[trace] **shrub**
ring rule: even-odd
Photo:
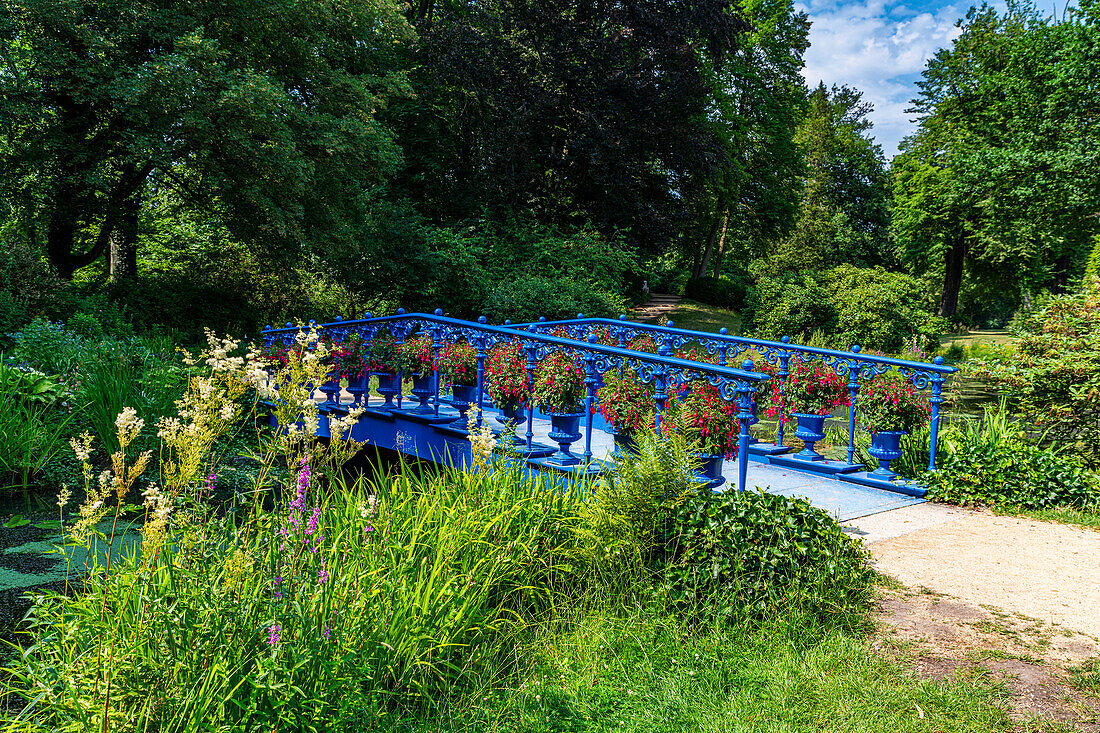
[[[1070,444],[1092,465],[1100,465],[1100,326],[1100,277],[1086,280],[1080,292],[1054,297],[1032,314],[1024,326],[1026,330],[1018,343],[1014,359],[984,359],[971,365],[971,370],[977,375],[991,380],[1017,406],[1048,430],[1048,437]]]
[[[724,308],[735,310],[740,310],[744,307],[748,289],[747,276],[742,274],[737,274],[718,277],[707,276],[690,279],[685,286],[684,295],[689,299]]]
[[[40,253],[20,239],[2,241],[0,249],[0,335],[13,331],[35,316],[56,317],[63,312],[69,289],[65,282],[56,276],[42,258]]]
[[[45,373],[67,376],[75,372],[82,363],[94,361],[91,353],[93,343],[73,332],[60,322],[53,322],[40,317],[34,319],[19,331],[11,335],[14,345],[10,355],[15,361],[22,361]]]
[[[836,313],[829,304],[829,292],[814,274],[799,273],[775,277],[763,276],[758,279],[749,294],[747,311],[744,315],[746,330],[759,337],[776,340],[785,335],[795,338],[808,335],[818,328],[831,331],[835,328]]]
[[[858,343],[864,348],[899,354],[909,341],[917,337],[918,345],[930,351],[937,345],[938,332],[945,329],[932,314],[932,305],[928,291],[917,279],[903,274],[889,272],[881,268],[859,268],[845,264],[827,272],[826,281],[829,292],[829,304],[836,316],[836,323],[832,338],[836,348],[846,348]]]
[[[582,280],[556,279],[540,275],[520,275],[500,282],[490,293],[484,307],[486,316],[493,322],[501,323],[506,319],[515,322],[529,322],[545,316],[549,321],[573,318],[579,313],[592,317],[612,317],[627,310],[627,305],[623,299]]]
[[[692,496],[682,505],[674,523],[665,578],[672,601],[682,609],[727,620],[753,617],[797,607],[814,614],[852,609],[867,600],[871,578],[867,553],[858,541],[848,537],[830,515],[800,499],[759,492],[704,492]]]
[[[69,418],[60,416],[47,402],[30,399],[25,380],[13,378],[0,378],[0,485],[0,489],[7,491],[18,487],[26,491],[32,478],[38,474],[64,446],[64,430]],[[17,371],[0,365],[6,375]]]

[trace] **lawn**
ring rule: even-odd
[[[664,315],[649,319],[645,323],[663,323],[668,320],[672,320],[676,328],[706,332],[717,332],[724,327],[733,335],[739,334],[741,327],[741,316],[736,312],[686,299],[682,299],[668,315]]]

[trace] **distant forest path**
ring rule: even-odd
[[[641,322],[647,322],[667,317],[675,310],[682,300],[682,296],[670,294],[652,293],[646,302],[631,309],[629,313],[630,320]]]

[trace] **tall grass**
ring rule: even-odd
[[[29,400],[18,388],[18,382],[0,380],[0,492],[8,492],[20,488],[26,491],[31,480],[64,446],[64,432],[68,419],[55,414],[51,406]]]

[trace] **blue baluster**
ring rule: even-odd
[[[438,418],[441,400],[440,395],[440,372],[438,364],[439,353],[442,347],[442,327],[438,324],[433,324],[432,328],[433,340],[433,381],[435,398],[434,399],[434,415]],[[442,316],[442,310],[438,308],[433,312],[437,316]]]
[[[738,420],[740,426],[738,438],[738,492],[744,492],[746,488],[751,423],[753,416],[752,401],[756,390],[752,383],[747,380],[740,380],[737,389],[739,404]],[[754,365],[751,359],[745,359],[742,364],[742,369],[749,372],[754,371]]]
[[[578,340],[585,340],[587,329],[587,325],[579,323],[574,327],[574,338]],[[578,312],[577,317],[578,321],[583,319],[583,314]]]
[[[931,406],[930,439],[930,454],[928,470],[932,471],[936,470],[935,465],[938,438],[940,406],[943,401],[941,394],[945,378],[937,372],[932,374],[930,379],[931,387],[931,395],[929,399]],[[936,356],[932,362],[939,367],[944,361],[942,356]]]
[[[664,365],[657,365],[654,371],[654,398],[656,405],[654,422],[655,430],[659,435],[661,427],[661,417],[666,408],[669,395],[667,394],[668,382],[667,367]]]
[[[536,358],[537,346],[536,342],[530,341],[524,341],[524,347],[527,357],[527,364],[526,362],[528,394],[532,394],[535,380],[534,373],[537,366]],[[535,407],[532,401],[527,416],[527,427],[525,435],[526,441],[526,448],[529,452],[533,450],[533,423]],[[534,326],[530,326],[529,331],[533,332],[536,330]]]
[[[848,388],[850,399],[849,414],[848,464],[854,463],[855,448],[854,443],[854,436],[856,425],[857,398],[859,387],[858,381],[860,366],[859,359],[848,360],[849,375]],[[854,344],[851,349],[853,353],[859,354],[861,350],[860,345]]]
[[[591,463],[592,457],[591,443],[593,427],[593,418],[597,379],[597,374],[595,366],[596,352],[586,351],[583,357],[584,361],[585,373],[586,398],[585,447],[583,458],[584,465],[587,466]],[[593,334],[588,334],[587,339],[588,343],[596,343],[597,337]]]
[[[718,365],[723,367],[727,366],[727,362],[729,346],[723,342],[720,342],[717,350],[718,356]],[[728,332],[725,327],[720,329],[719,335],[726,336]]]
[[[785,407],[784,395],[786,382],[789,375],[789,366],[791,355],[789,351],[780,352],[779,359],[779,368],[777,373],[778,383],[776,390],[779,396],[779,404],[782,409],[778,413],[777,445],[784,445],[784,423],[783,419],[785,415],[784,411]],[[790,344],[790,336],[783,336],[780,341],[785,344]]]
[[[486,336],[484,332],[480,332],[476,338],[477,346],[477,358],[478,362],[477,371],[477,404],[478,412],[476,421],[476,425],[480,430],[483,420],[484,396],[484,362],[487,356],[486,347]],[[478,317],[478,324],[485,325],[487,320],[485,316]]]
[[[673,353],[673,340],[674,336],[670,333],[666,333],[662,338],[658,350],[658,355],[663,356],[671,356]],[[666,322],[666,328],[673,328],[673,322],[671,319]]]
[[[395,348],[399,356],[407,331],[408,326],[402,325],[394,324],[391,330],[395,337]],[[404,378],[403,371],[400,367],[400,359],[398,359],[398,369],[396,370],[397,404],[397,409],[402,409],[404,386]],[[398,313],[399,315],[403,314],[404,310],[399,308]]]

